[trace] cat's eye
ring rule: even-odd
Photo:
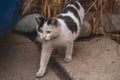
[[[48,34],[52,32],[51,31],[47,31]]]

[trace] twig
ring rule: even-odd
[[[112,24],[116,30],[117,34],[119,34],[119,31],[120,29],[118,24],[116,24],[115,20],[114,22],[111,15],[109,15],[110,20]],[[117,35],[117,41],[119,41],[119,37]],[[118,30],[118,29],[119,29],[119,30]]]
[[[30,7],[33,1],[34,0],[30,0],[30,4],[29,2],[23,11],[22,15],[24,15],[26,12]]]
[[[95,32],[96,34],[100,34],[111,37],[111,36],[120,37],[120,35],[119,34],[115,34],[103,32]]]
[[[104,1],[101,0],[101,11],[100,9],[101,16],[100,14],[101,18],[101,22],[102,28],[102,32],[104,32],[103,21],[103,7],[102,2]]]
[[[98,0],[95,0],[92,4],[87,10],[85,13],[85,16],[95,4],[97,1]]]

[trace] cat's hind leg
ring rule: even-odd
[[[70,62],[72,59],[73,47],[73,42],[68,42],[70,43],[67,43],[65,54],[64,62],[65,61],[66,62]]]

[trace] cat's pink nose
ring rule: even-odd
[[[44,36],[43,39],[46,39],[46,36]]]

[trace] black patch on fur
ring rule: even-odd
[[[77,9],[80,9],[80,6],[78,4],[78,2],[77,4],[74,0],[69,2],[63,7],[65,7],[70,4],[70,5],[74,5]]]
[[[52,25],[57,26],[58,22],[58,20],[54,17],[53,17],[49,19],[48,18],[47,25]]]
[[[41,27],[42,28],[44,24],[47,20],[46,18],[39,18],[41,21],[38,27],[38,31],[41,31]]]
[[[67,7],[63,8],[62,12],[60,13],[67,13],[69,11],[73,13],[75,17],[80,21],[78,22],[81,22],[80,19],[78,12],[74,7],[68,6],[70,7]]]
[[[47,21],[47,25],[50,25],[52,21],[52,19],[50,19]]]
[[[71,17],[67,16],[58,15],[57,18],[64,20],[64,21],[66,24],[69,30],[73,33],[75,33],[73,32],[77,33],[77,28],[78,30],[77,25],[73,20]]]

